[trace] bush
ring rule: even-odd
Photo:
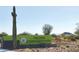
[[[4,41],[8,41],[12,40],[12,36],[8,35],[9,36],[3,36]]]
[[[53,37],[57,37],[57,35],[55,34],[50,35]]]
[[[21,35],[32,35],[32,34],[27,32],[23,32],[23,33],[18,34],[18,36]]]
[[[31,35],[26,35],[28,36],[24,35],[20,35],[22,36],[18,36],[18,40],[22,38],[26,38],[27,39],[27,43],[25,44],[46,44],[51,43],[52,39],[52,36],[37,36],[33,35],[35,36]]]
[[[52,36],[48,35],[44,35],[46,36],[42,35],[36,36],[38,35],[34,36],[36,35],[20,35],[18,36],[17,37],[17,42],[22,38],[26,38],[27,40],[27,42],[23,45],[34,44],[48,44],[52,42]],[[8,41],[12,40],[12,36],[4,36],[4,41]]]
[[[75,36],[75,39],[79,39],[79,36]]]
[[[70,36],[71,41],[76,41],[74,34],[73,36]]]

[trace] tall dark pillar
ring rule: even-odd
[[[16,21],[16,15],[17,17],[16,12],[15,6],[13,6],[13,12],[11,13],[13,18],[13,27],[12,32],[13,44],[13,48],[15,49],[16,48],[16,44],[17,34]]]

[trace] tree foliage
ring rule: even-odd
[[[35,33],[36,36],[38,36],[38,33]]]
[[[77,26],[75,33],[78,37],[79,35],[79,23],[76,24]]]
[[[57,37],[57,35],[56,34],[52,34],[52,37]]]
[[[26,32],[24,32],[19,34],[17,35],[31,35],[33,34]]]
[[[51,25],[47,24],[46,23],[43,27],[43,31],[44,35],[49,35],[51,32],[53,27]]]
[[[4,32],[2,32],[1,35],[3,36],[7,36],[8,34]]]

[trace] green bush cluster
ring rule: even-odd
[[[18,36],[17,37],[17,41],[18,41],[22,38],[26,38],[27,40],[27,42],[23,45],[34,44],[47,44],[52,42],[52,36],[48,35],[37,35],[39,36],[35,35],[20,35]],[[12,40],[12,36],[4,36],[4,41],[11,40]]]

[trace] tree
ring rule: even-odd
[[[51,25],[47,24],[46,23],[43,27],[43,31],[44,35],[49,35],[51,32],[53,27]]]
[[[52,34],[52,37],[57,37],[57,35],[56,34]]]
[[[8,34],[4,32],[0,33],[4,36],[8,35]]]
[[[79,35],[79,23],[76,24],[77,26],[75,33],[78,37]]]
[[[17,35],[31,35],[33,34],[26,32],[24,32],[19,34]]]
[[[38,33],[35,33],[36,36],[38,36]]]

